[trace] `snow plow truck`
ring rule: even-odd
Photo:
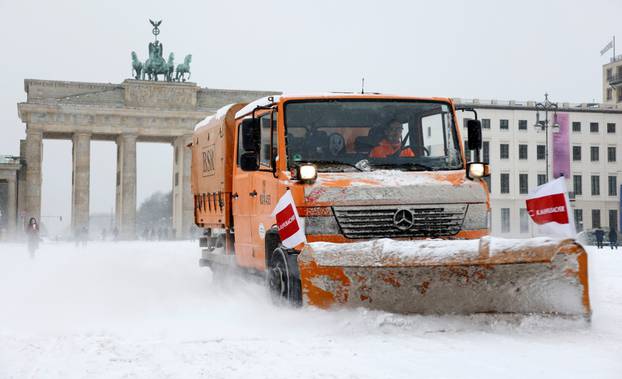
[[[490,205],[485,177],[489,175],[489,166],[478,159],[482,142],[481,125],[476,116],[466,121],[467,139],[463,141],[454,103],[448,98],[423,98],[369,94],[322,94],[318,95],[282,95],[263,98],[249,104],[230,104],[196,125],[192,141],[191,184],[194,197],[195,224],[204,229],[200,265],[210,267],[216,274],[231,268],[262,274],[274,298],[293,304],[326,308],[342,306],[361,307],[401,313],[443,314],[500,313],[537,313],[589,317],[590,313],[586,251],[574,239],[535,238],[519,240],[488,237]],[[306,240],[294,246],[284,245],[274,213],[276,205],[285,195],[290,196]],[[469,163],[465,157],[475,155]]]

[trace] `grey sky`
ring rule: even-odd
[[[17,117],[16,103],[24,100],[23,79],[28,78],[119,83],[130,76],[130,51],[135,50],[142,60],[147,54],[147,44],[152,38],[149,19],[163,19],[160,38],[166,54],[174,52],[179,62],[187,53],[193,53],[192,80],[204,87],[221,88],[298,91],[359,91],[361,77],[365,76],[366,90],[389,93],[526,100],[541,99],[547,90],[554,101],[583,102],[601,99],[601,66],[610,57],[600,57],[599,50],[618,32],[618,51],[622,52],[622,27],[619,22],[622,6],[621,1],[467,1],[323,1],[140,1],[18,1],[0,0],[0,39],[2,52],[0,82],[0,154],[18,154],[19,138],[24,138],[24,126]],[[44,145],[43,215],[70,215],[71,150],[69,141],[46,141]],[[171,190],[172,148],[166,145],[140,144],[138,148],[138,202],[156,190]],[[109,211],[114,205],[115,148],[113,143],[94,142],[92,146],[91,212]]]

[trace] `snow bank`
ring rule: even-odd
[[[588,327],[577,321],[537,317],[513,318],[479,315],[466,317],[448,316],[403,316],[362,309],[331,311],[279,308],[272,305],[259,281],[251,282],[236,280],[222,286],[212,286],[210,270],[197,267],[198,250],[196,242],[170,242],[157,243],[126,242],[122,243],[91,243],[85,250],[69,244],[43,244],[35,260],[30,260],[24,246],[0,244],[0,378],[100,378],[123,377],[147,378],[194,377],[225,378],[279,378],[292,377],[371,378],[453,377],[468,378],[552,378],[556,377],[619,378],[622,371],[622,329],[622,253],[607,250],[590,250],[590,281],[594,312],[592,323]]]

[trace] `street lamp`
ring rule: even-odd
[[[549,180],[549,157],[548,150],[549,152],[548,131],[549,127],[552,127],[554,133],[558,131],[560,126],[557,121],[557,116],[558,104],[553,102],[549,101],[548,97],[548,93],[545,93],[545,101],[542,103],[538,102],[535,105],[537,111],[535,128],[545,131],[545,149],[546,171],[546,182],[550,181]],[[554,111],[553,122],[550,126],[549,123],[548,114],[549,110]],[[544,110],[545,114],[544,120],[540,120],[540,110]]]

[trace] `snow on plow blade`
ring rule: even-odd
[[[343,244],[317,242],[307,244],[298,257],[304,304],[325,308],[336,306],[364,307],[398,313],[444,314],[499,313],[543,313],[589,317],[591,312],[589,300],[587,273],[587,255],[583,247],[571,239],[534,238],[525,240],[515,240],[485,237],[480,240],[455,240],[399,241],[387,239]]]

